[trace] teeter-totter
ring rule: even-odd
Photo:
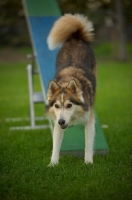
[[[40,1],[32,0],[23,0],[23,4],[25,12],[31,39],[33,48],[33,54],[32,58],[37,60],[36,61],[38,69],[38,73],[40,77],[41,82],[42,92],[35,93],[33,90],[33,85],[32,78],[35,72],[32,64],[29,64],[27,68],[28,70],[29,89],[30,107],[30,116],[31,124],[30,129],[40,128],[47,128],[47,125],[39,126],[35,124],[34,103],[46,103],[46,94],[49,81],[54,78],[55,70],[55,61],[57,53],[57,50],[49,51],[47,43],[47,37],[54,22],[58,19],[61,14],[58,6],[56,0],[38,0]],[[65,130],[63,141],[61,147],[61,154],[68,154],[78,156],[80,157],[84,155],[85,142],[84,139],[84,125],[76,125],[70,127]],[[96,130],[94,148],[94,152],[97,154],[102,154],[104,155],[108,153],[109,149],[100,124],[96,112],[95,114],[96,126]],[[53,126],[51,120],[49,118],[49,126],[52,132]]]

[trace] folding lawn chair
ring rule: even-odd
[[[47,43],[47,37],[53,24],[58,18],[61,14],[58,6],[55,0],[38,0],[40,1],[32,0],[23,0],[23,3],[27,21],[34,52],[32,59],[36,59],[37,64],[38,68],[38,72],[40,77],[42,90],[42,93],[34,93],[33,88],[33,83],[32,79],[34,72],[33,65],[29,64],[27,68],[28,70],[29,89],[30,105],[30,114],[31,124],[30,128],[34,129],[37,128],[47,128],[47,126],[39,126],[35,125],[34,103],[42,103],[46,102],[46,94],[49,80],[53,79],[55,72],[55,62],[57,50],[49,51]],[[84,156],[84,148],[85,144],[84,137],[84,125],[77,125],[69,127],[65,131],[64,138],[61,147],[61,154],[67,154],[79,156]],[[106,141],[96,113],[95,112],[96,124],[96,133],[95,138],[94,149],[95,153],[106,154],[109,150],[108,146]],[[49,118],[50,128],[52,132],[52,123]]]

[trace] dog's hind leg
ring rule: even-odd
[[[60,128],[61,127],[57,124],[55,124],[53,132],[53,147],[51,159],[50,166],[58,164],[59,160],[60,149],[64,133],[64,130]]]
[[[95,123],[94,114],[92,114],[92,116],[86,124],[85,127],[85,162],[86,164],[93,163],[93,146],[94,142],[95,128]]]

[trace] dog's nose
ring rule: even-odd
[[[65,124],[65,120],[63,119],[59,119],[58,123],[60,124],[58,125],[62,125],[61,126]]]

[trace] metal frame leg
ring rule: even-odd
[[[30,64],[29,63],[27,67],[28,75],[28,79],[29,93],[30,108],[30,115],[31,127],[34,128],[35,126],[35,116],[34,109],[33,94],[33,86],[32,71],[32,65]]]

